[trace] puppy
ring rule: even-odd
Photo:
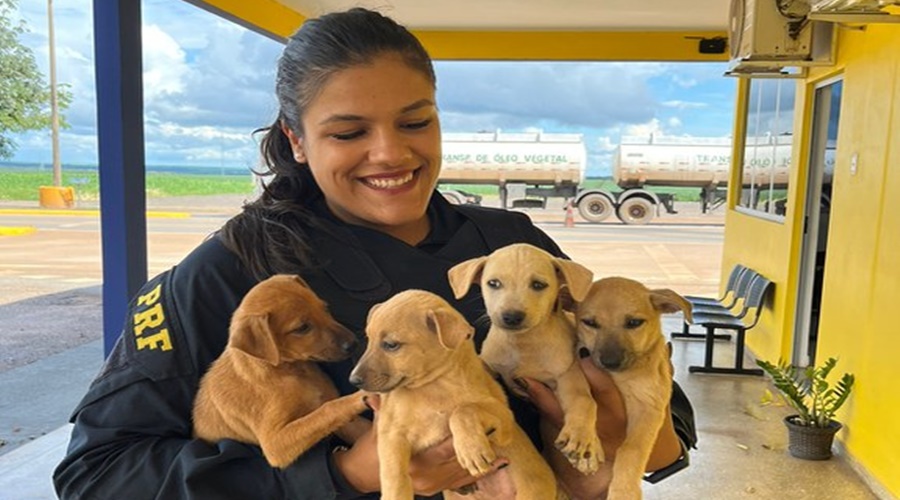
[[[592,285],[585,298],[577,306],[576,316],[579,342],[590,350],[591,359],[595,365],[608,371],[623,397],[627,416],[626,438],[616,453],[608,495],[611,500],[632,500],[641,498],[641,481],[646,465],[659,431],[666,417],[672,389],[672,371],[667,344],[661,329],[660,314],[683,311],[687,320],[691,320],[691,305],[677,293],[667,289],[650,290],[640,283],[622,277],[612,277],[599,280]]]
[[[472,284],[479,283],[491,325],[479,355],[492,370],[500,375],[508,387],[516,391],[517,379],[524,377],[537,379],[553,389],[564,411],[564,425],[553,443],[577,469],[586,474],[595,472],[603,460],[603,452],[596,430],[596,405],[586,380],[575,358],[576,335],[573,320],[564,310],[566,304],[583,298],[593,278],[591,271],[577,263],[556,257],[534,246],[526,244],[513,244],[496,250],[492,254],[463,262],[450,269],[448,275],[452,290],[457,298],[464,297]],[[559,294],[563,283],[568,291],[566,297]]]
[[[362,391],[339,399],[337,389],[316,364],[317,361],[338,361],[348,357],[356,342],[353,334],[328,313],[325,305],[298,276],[276,275],[255,285],[243,299],[231,320],[228,344],[222,354],[211,366],[201,380],[193,411],[194,435],[208,442],[231,439],[260,446],[268,462],[274,467],[285,468],[316,443],[347,424],[341,436],[352,443],[370,424],[356,416],[367,408]]]
[[[473,477],[485,474],[498,456],[509,458],[509,469],[519,499],[547,500],[557,498],[556,483],[552,471],[514,420],[501,387],[491,376],[476,353],[472,339],[474,331],[463,316],[436,294],[419,290],[409,290],[396,295],[389,300],[372,308],[367,321],[368,347],[351,374],[350,381],[365,391],[380,393],[380,412],[376,421],[382,498],[388,500],[405,500],[413,498],[414,493],[408,469],[411,456],[451,437],[458,461]]]

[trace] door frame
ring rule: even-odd
[[[812,117],[807,175],[806,194],[803,206],[804,211],[803,220],[804,227],[799,258],[799,270],[797,289],[797,303],[794,321],[792,363],[797,366],[808,366],[814,362],[815,353],[810,353],[813,306],[813,290],[817,252],[820,246],[827,249],[827,226],[824,234],[820,234],[820,207],[825,176],[826,154],[829,143],[829,126],[832,113],[832,91],[836,83],[843,85],[844,75],[839,75],[816,83],[813,90]]]

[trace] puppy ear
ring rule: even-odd
[[[370,308],[368,313],[366,322],[367,324],[371,322],[372,318],[372,317],[376,311],[382,304],[383,303],[379,303],[374,305]]]
[[[466,295],[472,284],[479,283],[484,266],[487,260],[487,256],[483,256],[465,261],[455,266],[448,271],[448,277],[452,291],[453,291],[455,298],[459,299]]]
[[[692,306],[687,300],[675,292],[669,289],[656,289],[650,291],[650,299],[655,309],[662,313],[673,313],[681,310],[688,322],[692,322]]]
[[[560,287],[557,298],[557,307],[562,310],[571,312],[575,313],[577,310],[577,303],[572,296],[570,292],[569,286],[564,284],[564,285]]]
[[[280,353],[274,337],[274,331],[270,328],[268,314],[264,315],[245,315],[237,318],[232,322],[229,345],[250,355],[268,362],[273,365],[277,365],[280,361]]]
[[[440,309],[435,309],[426,311],[426,323],[430,331],[436,334],[442,347],[452,350],[459,346],[462,342],[471,338],[474,332],[474,328],[467,322],[463,316],[454,310]]]
[[[569,293],[572,299],[576,302],[581,302],[587,294],[593,280],[593,272],[584,266],[570,260],[559,258],[555,258],[554,263],[557,273],[561,275],[563,281],[568,287]]]

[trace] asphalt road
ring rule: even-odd
[[[32,227],[37,230],[28,234],[0,237],[0,372],[85,344],[101,337],[101,292],[102,274],[99,218],[95,213],[87,215],[53,215],[38,211],[0,210],[0,227]],[[596,276],[623,275],[640,280],[652,287],[667,287],[682,293],[715,295],[718,289],[723,233],[722,215],[690,213],[690,206],[679,216],[665,216],[648,226],[627,226],[613,222],[600,224],[576,223],[574,227],[565,227],[565,212],[558,209],[530,209],[526,211],[570,256],[593,270]],[[187,210],[184,218],[154,217],[148,219],[148,274],[152,276],[174,265],[240,208],[240,204],[221,203],[210,209],[209,202],[195,209],[172,203],[170,209]]]

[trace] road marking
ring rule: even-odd
[[[18,236],[30,234],[36,232],[37,230],[34,226],[14,227],[3,226],[0,229],[0,236]]]

